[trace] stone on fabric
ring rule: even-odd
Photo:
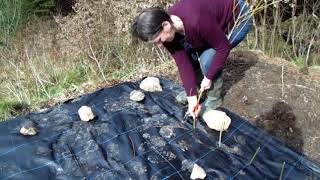
[[[158,91],[162,91],[162,88],[160,84],[160,80],[158,78],[154,77],[148,77],[144,79],[140,84],[140,88],[146,91],[153,92]]]
[[[223,131],[227,130],[230,124],[231,124],[231,120],[230,117],[227,116],[225,112],[217,110],[210,110],[206,112],[205,111],[202,117],[208,126],[210,128],[219,131]]]
[[[204,179],[206,177],[206,173],[203,168],[196,164],[194,164],[191,175],[190,174],[190,179],[194,180],[195,179]]]
[[[138,90],[133,90],[130,94],[130,99],[137,102],[141,101],[145,98],[145,94],[142,92]]]
[[[33,136],[37,134],[37,131],[35,127],[29,126],[22,126],[21,130],[20,128],[20,133],[26,136]]]
[[[90,107],[86,106],[83,106],[79,108],[78,113],[80,117],[81,120],[84,121],[89,121],[93,119],[94,119],[95,116],[92,111]]]

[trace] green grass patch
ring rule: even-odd
[[[10,99],[4,99],[0,100],[0,121],[3,121],[8,118],[14,116],[22,114],[25,112],[27,112],[29,109],[29,105]]]
[[[293,63],[297,66],[302,68],[303,66],[304,68],[304,62],[305,58],[301,57],[299,57],[295,59],[294,58]]]
[[[78,90],[78,86],[87,81],[88,79],[85,67],[83,66],[77,66],[61,73],[54,77],[55,84],[53,85],[48,85],[41,91],[40,98],[43,99],[62,96],[61,95],[68,91],[73,91]]]
[[[42,87],[36,88],[35,85],[29,86],[25,86],[29,89],[23,89],[17,90],[26,94],[26,99],[22,99],[14,98],[14,96],[11,96],[9,92],[4,89],[1,91],[3,92],[0,96],[1,101],[0,102],[0,119],[3,120],[8,118],[26,113],[35,108],[45,104],[50,100],[63,98],[66,93],[76,93],[80,91],[79,86],[84,83],[88,81],[88,75],[85,67],[80,65],[78,66],[72,67],[62,72],[57,74],[54,78],[54,84],[48,84],[50,83],[44,84],[43,89]],[[11,97],[8,99],[5,97]]]

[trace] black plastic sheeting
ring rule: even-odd
[[[227,113],[232,119],[232,123],[228,131],[223,133],[222,146],[218,147],[219,133],[208,129],[201,119],[196,129],[192,129],[192,119],[183,120],[186,107],[177,103],[174,97],[182,88],[168,80],[160,79],[164,92],[145,92],[146,96],[145,101],[138,103],[130,100],[129,95],[132,90],[139,89],[139,82],[128,82],[109,88],[102,89],[96,92],[66,102],[60,106],[41,112],[33,113],[4,122],[0,124],[0,179],[99,179],[189,179],[194,162],[203,167],[207,174],[206,179],[279,179],[282,171],[282,179],[320,179],[320,169],[317,164],[306,159],[304,155],[298,154],[245,120],[225,109],[220,109]],[[81,122],[77,112],[82,105],[89,105],[97,116],[92,122]],[[32,122],[40,132],[36,136],[28,137],[21,135],[19,131],[22,125]]]

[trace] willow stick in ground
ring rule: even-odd
[[[195,109],[196,111],[199,107],[200,100],[202,96],[204,90],[200,90],[200,92],[197,100],[197,104]],[[197,117],[193,116],[193,129],[195,129],[196,125],[196,118]]]
[[[219,136],[219,141],[218,146],[221,147],[221,146],[222,132],[224,128],[225,124],[225,123],[224,121],[221,125]]]

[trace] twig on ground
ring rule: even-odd
[[[315,92],[316,90],[302,85],[296,84],[289,84],[289,86],[295,86],[301,88],[307,89]]]
[[[286,84],[287,88],[291,88],[289,87],[294,86],[300,88],[306,89],[312,91],[314,91],[315,93],[316,90],[312,88],[310,88],[306,86],[298,84]],[[267,86],[272,86],[276,85],[279,86],[283,84],[281,84],[267,84]]]
[[[128,136],[132,146],[133,154],[134,159],[135,157],[135,147],[133,141],[129,135]]]

